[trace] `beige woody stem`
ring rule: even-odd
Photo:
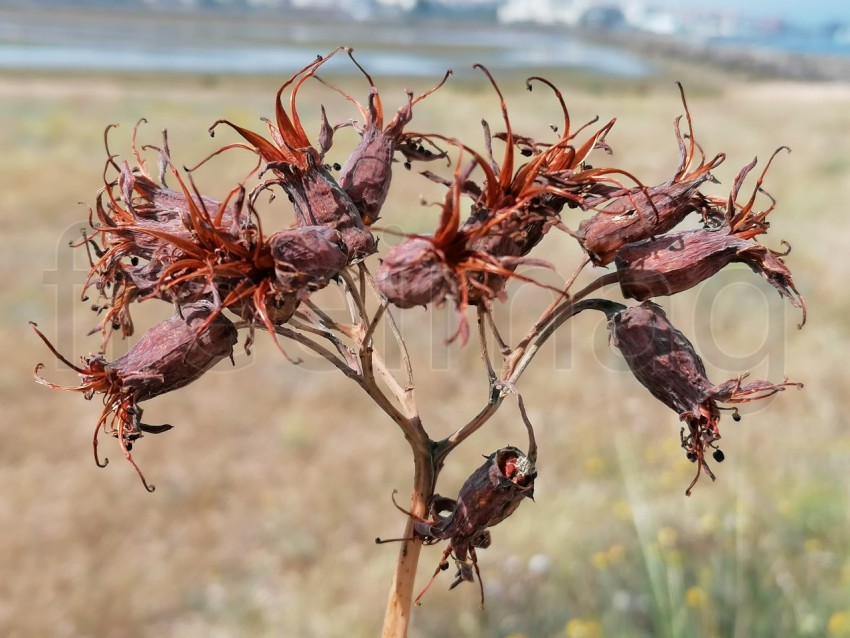
[[[413,604],[415,578],[422,544],[421,540],[402,540],[387,603],[382,634],[382,638],[406,638]],[[411,497],[410,512],[415,515],[424,518],[427,514],[428,505],[432,496],[437,473],[432,460],[430,440],[417,442],[411,441],[414,457],[414,483]],[[406,539],[412,538],[414,534],[414,520],[409,516],[402,537]]]

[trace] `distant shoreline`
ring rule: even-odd
[[[674,67],[678,75],[683,64],[709,74],[757,79],[817,82],[850,82],[850,57],[786,52],[747,45],[720,44],[628,30],[605,31],[528,24],[504,25],[488,21],[448,21],[441,17],[424,21],[394,20],[371,23],[319,19],[317,15],[251,12],[234,22],[232,14],[215,12],[188,13],[184,12],[94,11],[86,8],[49,11],[19,8],[0,11],[0,71],[129,72],[136,74],[163,72],[213,74],[283,74],[296,68],[317,49],[325,52],[342,43],[353,45],[377,75],[435,77],[451,66],[457,72],[470,74],[472,62],[486,61],[491,68],[506,72],[531,70],[572,72],[602,78],[644,81]],[[131,38],[123,28],[131,19],[135,27]]]
[[[850,82],[850,57],[786,52],[753,46],[721,44],[702,41],[690,41],[674,36],[660,36],[634,31],[589,31],[570,30],[571,34],[587,42],[607,46],[632,53],[651,63],[687,62],[710,70],[732,73],[760,79],[776,79],[823,82]]]

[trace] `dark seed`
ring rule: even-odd
[[[720,450],[718,449],[713,452],[713,457],[715,461],[719,463],[724,461],[725,459],[725,454]]]
[[[333,165],[334,170],[338,171],[341,170],[341,165],[337,162],[336,161]]]
[[[733,421],[738,422],[740,422],[742,418],[740,414],[738,412],[734,412],[732,416]]]
[[[697,458],[697,454],[693,452],[689,452],[687,455],[687,459],[691,462],[696,462]]]
[[[403,163],[405,169],[410,170],[412,166],[411,162],[407,161]]]

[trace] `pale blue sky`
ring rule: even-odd
[[[690,6],[696,9],[705,10],[736,11],[745,15],[778,17],[796,23],[811,25],[818,24],[833,20],[850,23],[850,3],[846,0],[689,0],[648,0],[648,4],[652,4],[683,8]]]

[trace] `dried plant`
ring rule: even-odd
[[[714,385],[693,345],[652,299],[690,289],[734,261],[747,264],[805,314],[805,304],[780,253],[757,243],[777,202],[762,189],[766,167],[746,203],[738,198],[755,160],[740,171],[726,199],[702,191],[715,181],[711,173],[726,157],[720,152],[709,161],[695,139],[690,111],[681,90],[688,132],[673,122],[680,159],[670,179],[650,187],[622,167],[590,164],[591,154],[613,154],[606,140],[615,120],[578,139],[596,120],[574,130],[562,92],[542,77],[529,78],[527,87],[542,84],[553,91],[564,118],[550,143],[514,131],[504,96],[489,71],[478,64],[498,96],[505,130],[493,133],[484,121],[484,150],[437,131],[407,131],[417,105],[446,82],[449,73],[432,89],[408,100],[385,125],[382,101],[373,80],[347,49],[338,49],[299,70],[278,90],[267,138],[239,124],[220,120],[241,138],[218,149],[188,172],[175,169],[165,134],[161,146],[136,146],[137,126],[132,133],[132,161],[121,160],[108,150],[103,182],[81,242],[92,262],[86,289],[96,291],[101,350],[73,365],[32,325],[54,356],[81,376],[78,386],[63,387],[43,379],[37,366],[35,380],[49,387],[102,396],[104,407],[94,429],[95,460],[100,431],[113,435],[148,490],[152,490],[130,453],[143,434],[161,433],[172,426],[143,424],[140,403],[193,382],[232,352],[240,330],[247,350],[257,328],[271,333],[280,347],[292,341],[322,357],[359,386],[397,425],[413,450],[413,486],[405,526],[385,616],[384,636],[406,636],[411,609],[453,558],[458,571],[451,587],[477,578],[485,604],[477,551],[490,545],[490,529],[515,513],[522,501],[533,496],[538,451],[534,432],[520,395],[518,407],[528,435],[528,454],[509,444],[493,452],[468,478],[454,499],[436,494],[437,479],[451,452],[493,417],[544,343],[570,318],[587,309],[607,315],[611,338],[637,380],[682,419],[681,444],[698,469],[688,494],[703,471],[714,479],[706,455],[723,461],[718,423],[723,408],[739,419],[736,404],[757,400],[800,383],[744,382],[745,375]],[[442,304],[449,300],[459,316],[455,348],[468,343],[472,309],[490,393],[478,414],[443,439],[432,439],[421,420],[411,358],[391,309]],[[566,264],[545,262],[531,254],[553,228],[574,237],[587,254],[523,338],[513,344],[504,342],[492,313],[493,305],[511,294],[507,282],[517,280],[548,288],[522,271],[524,264],[559,270]],[[433,234],[410,234],[385,254],[373,277],[369,260],[377,253],[376,226],[389,192],[398,157],[408,169],[414,161],[447,160],[448,175],[425,169],[422,177],[447,187]],[[370,83],[366,106],[321,79],[323,87],[355,104],[363,121],[332,125],[321,107],[317,145],[311,143],[296,105],[299,90],[338,51],[344,50]],[[244,180],[214,197],[198,191],[193,176],[210,158],[245,148],[258,158],[246,166]],[[102,352],[115,331],[133,336],[132,307],[153,300],[173,304],[174,316],[147,329],[124,356],[108,362]],[[448,541],[433,577],[414,601],[414,577],[422,545]],[[336,131],[351,123],[360,138],[342,167],[324,164]],[[393,335],[403,363],[401,375],[390,371],[372,339],[382,325]],[[335,289],[346,299],[347,319],[333,318],[314,294],[325,287]],[[588,267],[613,264],[615,268],[574,291],[575,282]],[[632,306],[592,295],[615,282],[624,298],[644,303]],[[282,190],[290,206],[275,199],[261,207],[260,196]],[[704,228],[676,230],[694,212]],[[149,172],[145,153],[156,156],[158,175]],[[755,206],[759,194],[770,203],[764,211]],[[499,161],[493,144],[503,145]]]

